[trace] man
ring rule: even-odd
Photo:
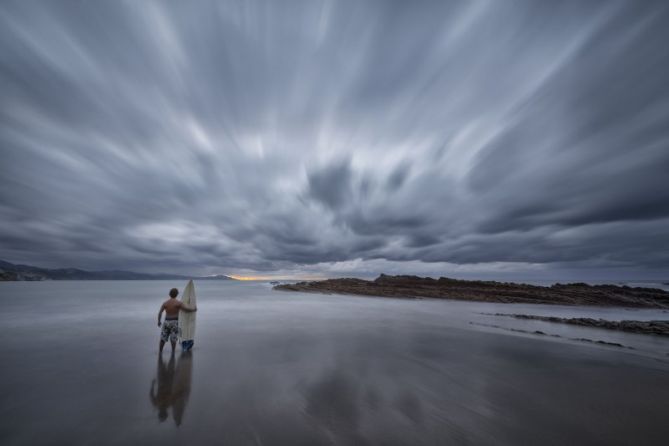
[[[179,311],[182,310],[189,312],[196,311],[197,307],[191,307],[176,299],[178,295],[178,289],[174,288],[169,291],[170,299],[166,300],[161,306],[158,315],[158,328],[162,325],[159,352],[161,355],[164,347],[164,346],[168,339],[171,341],[172,351],[174,353],[176,342],[179,336],[179,328],[178,321]],[[163,310],[165,313],[165,321],[161,325],[161,321]]]

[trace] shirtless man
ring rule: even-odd
[[[158,315],[158,327],[162,326],[160,343],[159,347],[159,351],[162,355],[163,347],[169,338],[172,348],[172,352],[174,353],[176,342],[179,336],[179,328],[178,321],[179,311],[182,310],[189,312],[196,311],[197,307],[191,307],[176,299],[179,292],[177,288],[172,288],[169,293],[170,299],[166,300],[161,306]],[[164,323],[161,324],[161,319],[163,311],[166,314]]]

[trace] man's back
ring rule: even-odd
[[[166,315],[166,319],[174,319],[178,318],[180,307],[181,309],[181,302],[175,298],[170,298],[163,303],[162,307],[164,308]]]

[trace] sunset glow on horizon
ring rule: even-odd
[[[283,276],[279,277],[269,276],[254,276],[232,275],[228,275],[231,279],[242,281],[257,281],[280,280],[303,280],[307,281],[314,280],[321,280],[326,278],[321,276],[297,277],[289,277]]]

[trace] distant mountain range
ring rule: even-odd
[[[0,260],[0,281],[32,281],[55,280],[186,280],[190,279],[199,280],[236,280],[228,276],[222,275],[196,277],[174,274],[150,274],[116,270],[108,271],[87,271],[73,268],[55,269],[50,269],[24,265],[17,265]]]

